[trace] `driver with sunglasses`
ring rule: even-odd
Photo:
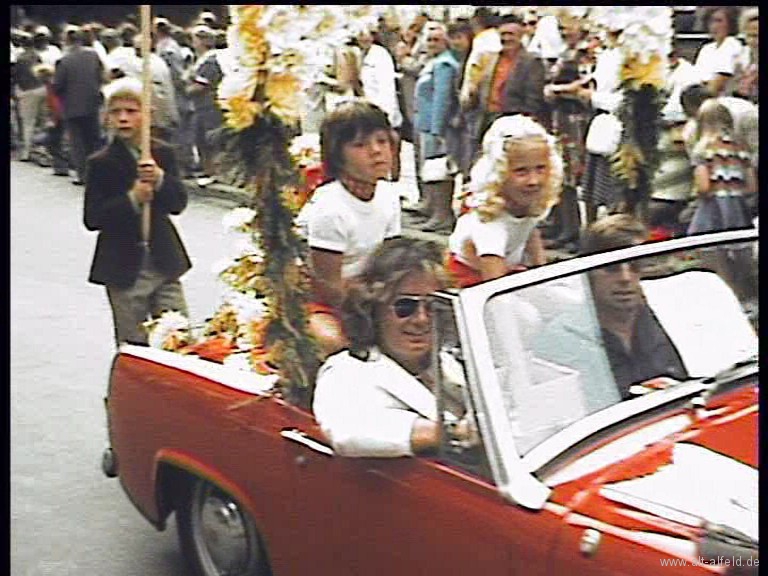
[[[432,364],[434,326],[430,294],[447,286],[441,248],[435,243],[407,238],[387,239],[368,260],[362,273],[351,283],[341,309],[343,326],[349,341],[349,348],[328,358],[318,373],[313,405],[316,419],[338,454],[353,457],[391,457],[410,456],[434,451],[441,445],[444,433],[448,442],[466,447],[477,444],[477,435],[468,420],[462,418],[465,411],[462,399],[463,371],[456,360],[447,354],[440,354],[442,384],[446,410],[443,416],[445,426],[440,426],[435,393],[435,368]]]

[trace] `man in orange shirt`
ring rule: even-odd
[[[546,126],[545,110],[543,92],[545,81],[545,71],[542,62],[523,47],[522,42],[525,29],[522,21],[517,15],[507,15],[501,18],[498,28],[501,41],[501,49],[480,87],[479,105],[485,109],[485,116],[480,136],[500,116],[519,114],[527,115]]]

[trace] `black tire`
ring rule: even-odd
[[[198,576],[271,576],[265,548],[252,519],[244,508],[227,493],[206,480],[195,478],[176,512],[178,533],[182,552],[193,573]]]

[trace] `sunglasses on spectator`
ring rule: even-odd
[[[427,315],[431,316],[433,308],[434,302],[432,298],[428,296],[400,296],[391,305],[396,316],[400,319],[405,319],[414,315],[421,306]]]

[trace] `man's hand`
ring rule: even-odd
[[[129,193],[136,204],[141,205],[145,203],[153,201],[154,187],[151,183],[138,180],[136,180],[133,187]]]
[[[150,184],[154,189],[162,177],[164,173],[162,169],[156,164],[154,160],[147,160],[145,161],[140,161],[138,165],[138,180]]]
[[[474,91],[469,91],[464,95],[460,96],[460,106],[463,111],[468,111],[473,109],[477,107],[478,101],[478,94]]]

